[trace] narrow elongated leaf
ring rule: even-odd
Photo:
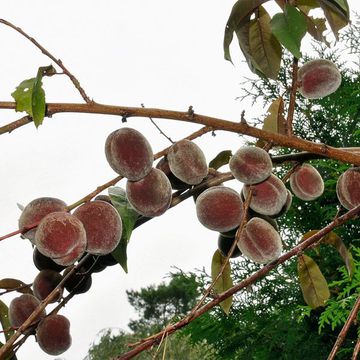
[[[6,304],[0,300],[0,323],[2,328],[4,332],[5,340],[8,341],[15,331],[14,330],[4,331],[11,328],[11,325],[8,316],[8,308]],[[13,352],[12,352],[7,356],[6,356],[4,360],[17,360],[17,358]],[[0,341],[0,349],[3,345]]]
[[[250,70],[256,74],[263,77],[266,76],[258,69],[253,57],[252,52],[250,48],[249,38],[250,28],[250,15],[248,19],[244,20],[244,24],[238,28],[235,32],[238,39],[239,46],[246,60]]]
[[[28,285],[21,281],[17,279],[9,278],[5,278],[0,280],[0,289],[9,290],[15,290],[20,293],[27,294],[33,294],[32,290],[31,289]]]
[[[304,14],[306,21],[307,25],[307,29],[310,35],[315,39],[319,41],[323,42],[328,46],[330,45],[323,34],[326,29],[327,31],[326,23],[326,19],[322,18],[315,18],[311,16],[305,15]]]
[[[300,285],[303,295],[305,301],[310,307],[314,309],[325,305],[326,301],[330,298],[330,294],[327,282],[318,266],[314,260],[310,257],[306,255],[299,255],[298,258],[298,273]]]
[[[128,271],[127,262],[127,246],[129,241],[137,219],[139,215],[131,206],[126,197],[125,191],[118,187],[111,187],[108,192],[113,205],[119,213],[122,219],[123,231],[122,236],[120,242],[117,247],[112,253],[113,257],[117,260],[127,274]]]
[[[223,272],[219,279],[218,279],[214,285],[215,293],[219,294],[225,291],[233,286],[233,282],[231,278],[231,269],[229,261],[225,267]],[[224,263],[226,258],[222,256],[219,250],[216,250],[212,258],[211,271],[212,280],[214,281],[217,276],[220,272],[220,270]],[[232,296],[225,300],[220,303],[220,305],[224,312],[228,315],[232,304]]]
[[[0,322],[3,330],[10,329],[11,327],[11,326],[8,315],[8,308],[6,304],[0,300]],[[6,341],[13,335],[14,331],[15,330],[9,330],[11,331],[7,331],[4,333]]]
[[[349,251],[339,235],[332,231],[320,239],[321,243],[328,244],[334,246],[337,250],[344,261],[345,264],[349,274],[349,277],[352,277],[354,273],[355,267],[354,260],[350,251]],[[301,242],[307,239],[318,232],[320,230],[312,230],[305,233],[302,237]]]
[[[304,15],[297,9],[293,6],[289,5],[286,5],[283,13],[275,14],[271,22],[271,31],[282,45],[286,48],[297,58],[301,57],[300,47],[302,39],[306,33],[307,29],[307,24]]]
[[[222,166],[228,164],[229,161],[232,154],[231,150],[226,150],[222,151],[218,154],[216,156],[213,160],[210,161],[209,166],[210,168],[214,168],[216,170],[220,168]]]
[[[46,67],[40,67],[35,78],[28,79],[21,82],[14,92],[10,95],[15,99],[16,103],[16,111],[25,111],[33,120],[36,127],[40,126],[42,124],[45,114],[45,93],[42,87],[42,80],[43,76],[50,76],[55,73],[55,69],[51,65]]]
[[[269,0],[238,0],[234,5],[231,12],[226,25],[225,29],[223,46],[224,50],[224,56],[226,60],[231,61],[230,49],[230,45],[233,39],[233,33],[237,31],[245,24],[250,20],[250,15],[262,4]]]
[[[264,8],[260,6],[257,11],[255,19],[250,21],[249,34],[249,45],[253,62],[258,70],[259,70],[267,77],[276,80],[280,69],[280,65],[282,52],[281,46],[271,31],[270,24],[270,17]]]
[[[349,6],[347,2],[347,0],[321,0],[318,2],[322,2],[325,4],[335,12],[342,16],[348,20],[349,20],[350,11],[349,10]]]
[[[326,18],[335,37],[338,41],[339,37],[338,35],[339,33],[340,28],[341,29],[348,24],[349,20],[348,14],[347,14],[334,6],[331,2],[324,0],[318,0]]]
[[[355,267],[354,261],[352,255],[347,248],[344,243],[340,236],[338,235],[334,232],[329,232],[324,238],[324,243],[329,244],[335,247],[344,261],[349,274],[350,279],[352,277],[354,273]]]
[[[285,125],[286,121],[284,115],[284,102],[282,97],[275,99],[267,110],[268,116],[264,119],[263,130],[280,134],[285,134]],[[255,145],[262,148],[265,144],[264,140],[259,140]]]

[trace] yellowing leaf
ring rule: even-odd
[[[303,295],[305,301],[310,307],[314,309],[325,305],[326,301],[330,298],[330,294],[327,282],[318,266],[314,260],[310,257],[306,255],[299,255],[298,258],[298,273],[300,285]]]
[[[329,46],[329,44],[326,39],[323,33],[327,28],[326,27],[326,19],[322,18],[315,18],[311,16],[305,15],[304,14],[306,21],[307,25],[307,29],[311,36],[315,39],[319,41],[323,42]]]
[[[320,231],[318,230],[311,230],[307,232],[302,236],[302,237],[300,241],[301,242],[305,241],[306,240],[317,233],[318,232]]]
[[[339,235],[332,231],[320,239],[321,243],[331,245],[335,247],[344,261],[349,274],[350,279],[353,275],[355,266],[353,258],[351,253],[347,248]],[[320,230],[312,230],[305,233],[302,237],[301,242],[307,239],[318,232]]]
[[[263,130],[280,134],[285,134],[285,127],[286,121],[284,115],[284,102],[282,97],[275,99],[267,110],[268,116],[264,119]],[[265,144],[264,140],[259,140],[255,145],[262,148]]]
[[[225,267],[223,272],[219,279],[218,279],[214,285],[214,289],[217,294],[219,294],[227,290],[233,286],[233,282],[231,278],[231,269],[229,261]],[[216,250],[212,258],[211,271],[212,280],[214,281],[217,276],[220,272],[220,270],[224,263],[226,258],[222,256],[218,249]],[[229,313],[232,303],[232,296],[219,303],[224,312],[227,314]]]
[[[341,11],[331,4],[331,2],[324,0],[318,0],[327,20],[334,34],[336,39],[338,40],[338,34],[340,29],[347,25],[349,21],[348,14],[345,13]]]
[[[33,294],[31,288],[28,286],[23,282],[19,280],[11,278],[5,278],[0,280],[0,289],[11,290],[15,290],[20,293],[27,294]]]
[[[233,33],[241,28],[244,24],[248,23],[251,14],[262,4],[269,0],[238,0],[234,5],[231,12],[226,25],[225,29],[223,46],[224,48],[224,56],[226,60],[231,61],[230,51],[229,47],[233,39]]]
[[[250,21],[249,36],[249,45],[253,62],[258,70],[259,70],[267,77],[276,80],[279,72],[282,52],[281,45],[272,33],[270,26],[270,17],[264,8],[260,6],[256,13],[256,18]]]
[[[353,275],[354,271],[355,264],[354,266],[354,261],[352,255],[347,248],[344,243],[340,236],[338,236],[335,232],[331,232],[325,236],[323,242],[327,244],[329,244],[335,247],[344,261],[349,274],[350,279]]]

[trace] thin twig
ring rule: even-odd
[[[358,215],[360,211],[360,205],[359,205],[333,221],[314,235],[310,237],[279,257],[277,260],[266,265],[248,277],[224,292],[220,294],[214,299],[205,304],[194,313],[190,320],[187,316],[178,322],[165,328],[164,330],[141,341],[138,344],[135,348],[124,354],[114,359],[115,360],[125,360],[130,359],[150,347],[160,339],[165,332],[170,335],[179,329],[183,327],[208,311],[218,304],[234,294],[254,283],[279,265],[283,263],[301,252],[324,236],[335,228],[343,224]]]
[[[360,295],[359,295],[347,319],[342,329],[339,334],[335,343],[329,355],[327,360],[332,360],[334,359],[344,340],[349,329],[357,316],[358,313],[360,309]]]
[[[48,57],[57,64],[70,79],[76,88],[79,92],[86,103],[92,103],[92,101],[87,95],[83,88],[81,87],[80,83],[77,79],[64,65],[62,61],[54,56],[39,43],[32,37],[31,37],[20,28],[16,26],[10,22],[4,19],[0,19],[0,23],[2,23],[7,26],[8,26],[18,32],[36,46],[42,53]]]
[[[27,115],[7,125],[0,127],[0,134],[9,133],[16,129],[33,121],[31,117]]]
[[[357,360],[358,358],[358,357],[360,350],[360,338],[358,338],[357,341],[356,345],[355,345],[351,360]]]
[[[26,288],[30,288],[32,285],[32,283],[28,284],[23,284],[16,287],[15,288],[7,289],[2,292],[0,292],[0,296],[1,296],[8,293],[21,290]]]
[[[160,134],[164,136],[167,140],[173,144],[174,142],[171,138],[166,135],[162,130],[155,122],[152,117],[148,117],[153,125],[159,130]],[[145,108],[144,104],[142,102],[141,107],[144,108]]]

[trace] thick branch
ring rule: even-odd
[[[219,294],[217,298],[211,301],[196,311],[191,318],[186,317],[174,324],[167,327],[162,331],[146,339],[132,350],[114,359],[117,360],[125,360],[133,358],[136,355],[149,348],[159,341],[165,332],[169,335],[183,327],[198,317],[207,312],[215,306],[229,297],[252,284],[267,274],[273,269],[301,252],[314,243],[320,240],[324,236],[336,227],[341,225],[358,215],[360,212],[360,205],[337,218],[321,230],[282,255],[275,261],[266,265],[251,275],[223,293]]]
[[[211,127],[215,130],[223,130],[247,135],[267,141],[281,146],[309,152],[356,165],[360,165],[360,154],[345,151],[341,149],[328,146],[324,144],[315,143],[295,137],[289,137],[284,135],[278,134],[252,127],[245,123],[241,123],[233,122],[217,118],[192,113],[153,108],[141,108],[106,105],[96,103],[84,104],[62,103],[49,103],[47,106],[47,116],[51,117],[54,114],[67,112],[97,114],[116,115],[128,118],[131,117],[146,117],[170,119],[205,125]],[[0,102],[0,109],[13,109],[16,104],[7,102]],[[5,128],[12,125],[8,124]]]

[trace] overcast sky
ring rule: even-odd
[[[222,44],[224,27],[234,1],[199,0],[195,1],[142,0],[72,1],[20,0],[1,2],[1,17],[21,27],[63,62],[77,77],[90,97],[101,103],[122,105],[155,107],[186,111],[191,104],[197,113],[238,121],[242,110],[246,110],[248,119],[267,110],[234,99],[241,94],[241,84],[245,76],[251,76],[236,45],[232,47],[235,66],[223,59]],[[70,204],[116,176],[105,160],[104,146],[107,135],[121,126],[121,118],[112,116],[79,114],[59,114],[48,120],[37,130],[30,124],[0,138],[1,193],[0,198],[0,235],[16,230],[20,212],[16,204],[26,204],[37,197],[48,196],[58,197]],[[134,232],[128,250],[128,275],[118,265],[93,276],[93,286],[88,293],[75,297],[60,313],[70,318],[73,345],[61,358],[71,360],[82,359],[99,331],[108,327],[125,329],[129,319],[135,315],[127,302],[125,291],[160,282],[176,266],[186,271],[209,266],[217,241],[217,234],[202,227],[196,219],[194,202],[190,199],[160,217],[148,222]],[[0,101],[12,101],[10,94],[21,81],[35,76],[39,66],[47,66],[52,62],[38,51],[31,43],[9,28],[0,25],[1,56],[0,61]],[[0,278],[11,277],[30,283],[38,272],[32,262],[32,249],[29,243],[16,236],[1,243],[0,260]],[[47,102],[83,102],[67,76],[58,76],[44,79]],[[206,135],[195,142],[203,149],[209,162],[220,150],[230,149],[236,151],[244,141],[236,135],[217,132],[217,136]],[[170,144],[162,137],[148,119],[132,118],[126,125],[140,130],[149,140],[155,153]],[[158,124],[173,139],[181,139],[200,127],[174,121],[158,120]],[[49,360],[31,337],[17,354],[19,359]],[[0,126],[19,118],[22,114],[0,110]],[[357,0],[349,0],[350,7],[360,10]],[[233,181],[228,184],[237,190],[241,190],[241,184]],[[8,295],[0,298],[8,304],[14,295]]]

